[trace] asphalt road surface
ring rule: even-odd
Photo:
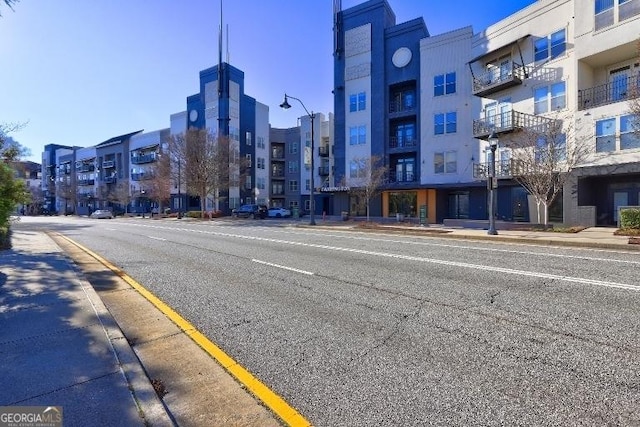
[[[283,226],[289,221],[234,220],[209,222],[126,219],[40,218],[40,226],[55,229],[104,256],[165,301],[317,426],[520,425],[640,425],[640,259],[636,253],[450,240],[443,238],[388,235]],[[35,227],[39,222],[25,222],[18,227]]]

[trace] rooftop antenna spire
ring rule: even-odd
[[[229,43],[229,26],[227,23],[226,28],[226,37],[227,35],[226,42],[226,62],[230,64],[230,60]]]
[[[219,44],[218,48],[219,52],[218,59],[218,94],[220,98],[222,95],[222,80],[223,76],[222,69],[222,31],[223,13],[222,0],[220,0],[220,14],[219,37]]]

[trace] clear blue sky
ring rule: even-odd
[[[12,136],[33,152],[30,160],[40,162],[43,145],[51,143],[67,145],[91,146],[115,136],[141,129],[148,131],[169,127],[169,115],[186,109],[186,97],[199,91],[199,71],[217,64],[220,0],[21,0],[11,12],[2,2],[0,25],[0,122],[29,122],[26,128]],[[333,111],[332,0],[223,0],[224,23],[229,27],[229,62],[245,72],[245,92],[270,107],[270,122],[273,127],[292,127],[305,112],[300,106],[284,111],[279,108],[284,92],[301,99],[309,110],[325,113]],[[399,23],[423,16],[431,36],[469,25],[477,32],[536,1],[534,0],[450,0],[388,0]],[[358,4],[362,0],[343,0],[343,10]]]

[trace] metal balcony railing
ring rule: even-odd
[[[496,134],[509,133],[527,129],[540,133],[545,133],[555,122],[554,120],[546,117],[528,114],[516,111],[508,111],[483,119],[477,119],[473,121],[473,137],[480,139],[486,139],[494,130]]]
[[[412,172],[404,172],[400,173],[396,171],[390,171],[388,175],[388,183],[412,183],[417,181],[417,176]]]
[[[417,139],[410,137],[403,137],[391,136],[389,139],[389,148],[409,148],[417,146]]]
[[[104,182],[107,184],[112,184],[116,182],[116,177],[114,176],[104,177]]]
[[[473,94],[482,97],[505,89],[514,86],[522,84],[522,82],[528,75],[526,67],[515,62],[511,62],[506,65],[492,67],[482,74],[473,78]]]
[[[631,76],[625,79],[620,79],[604,84],[578,91],[578,110],[584,110],[610,104],[629,100],[634,91],[640,90],[640,76]]]
[[[512,159],[508,160],[502,161],[496,161],[496,166],[495,175],[497,178],[510,179],[516,171],[517,163]],[[490,163],[473,163],[473,175],[474,179],[487,179],[489,175]]]
[[[284,160],[285,156],[284,150],[272,150],[272,160]]]
[[[115,162],[112,160],[102,161],[102,167],[105,168],[111,168],[115,167]]]
[[[328,157],[329,155],[329,151],[330,151],[328,146],[321,146],[319,147],[318,148],[318,152],[320,157]]]
[[[131,176],[131,180],[134,181],[139,181],[151,179],[155,176],[153,172],[143,172],[141,173],[132,173]]]
[[[95,166],[92,162],[91,164],[84,164],[76,165],[76,172],[91,172],[95,170]]]
[[[135,155],[131,157],[131,163],[134,164],[142,164],[154,162],[157,158],[156,153],[147,153],[149,154],[139,155]]]
[[[82,186],[86,186],[91,185],[91,186],[95,184],[95,180],[93,179],[82,179],[77,181],[77,185]]]

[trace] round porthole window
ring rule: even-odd
[[[412,58],[412,53],[410,49],[405,47],[400,47],[402,48],[397,49],[393,55],[392,60],[393,64],[398,68],[402,68],[409,64]]]

